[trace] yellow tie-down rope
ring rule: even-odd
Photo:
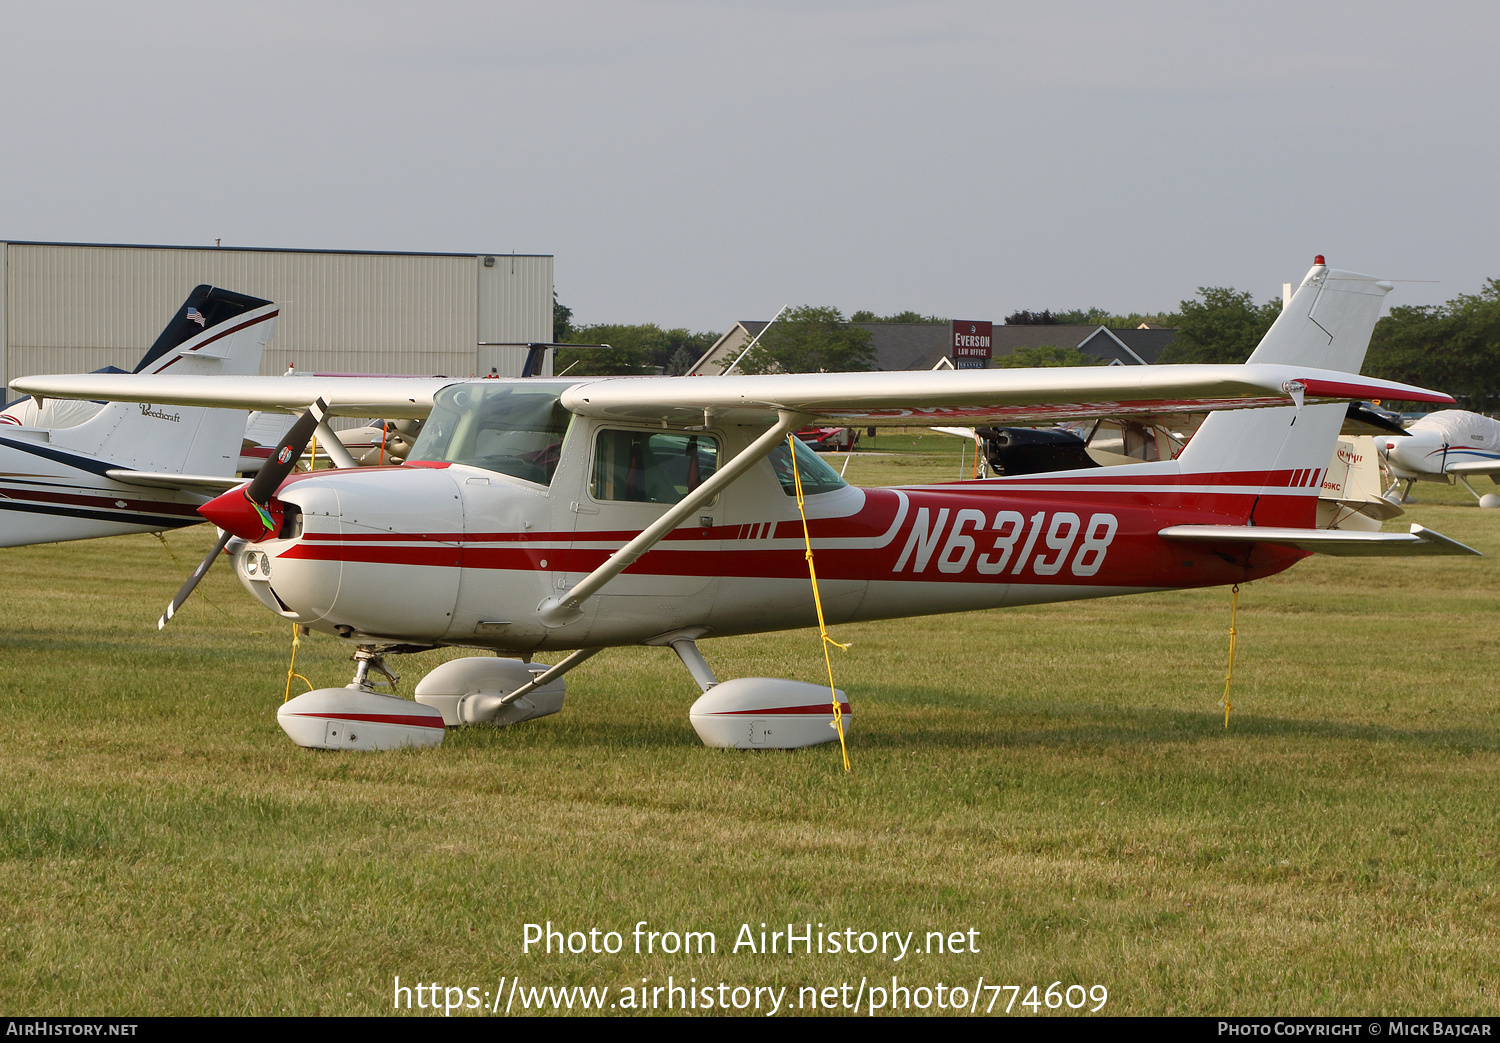
[[[309,691],[314,691],[313,686],[309,680],[302,675],[295,672],[295,661],[300,641],[300,637],[304,630],[303,626],[299,624],[293,624],[293,641],[284,697],[284,703],[290,700],[290,689],[293,676],[300,679],[308,686]]]
[[[797,504],[802,521],[807,560],[831,695],[834,727],[838,733],[844,769],[847,773],[851,768],[842,723],[842,714],[833,677],[828,646],[833,645],[847,651],[849,644],[836,642],[827,632],[816,576],[800,473],[795,460],[795,447],[797,440],[794,432],[788,438]]]
[[[1229,716],[1232,710],[1232,705],[1229,698],[1232,681],[1232,674],[1237,640],[1236,619],[1239,588],[1237,582],[1232,588],[1232,596],[1231,619],[1229,633],[1229,653],[1224,694],[1221,704],[1225,712],[1224,727],[1227,731],[1229,723]]]

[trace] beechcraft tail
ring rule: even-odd
[[[107,403],[89,420],[66,428],[0,426],[0,547],[176,528],[202,521],[195,508],[211,496],[233,485],[247,416],[243,411],[145,403]],[[135,372],[228,376],[256,374],[280,310],[272,302],[204,285],[196,287],[137,366]]]

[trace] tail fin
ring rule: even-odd
[[[1177,461],[1184,474],[1230,472],[1240,475],[1239,485],[1260,490],[1242,524],[1312,527],[1322,472],[1329,464],[1347,408],[1341,403],[1301,408],[1295,406],[1213,413],[1204,422]],[[1247,362],[1292,364],[1358,374],[1390,283],[1370,276],[1328,269],[1320,257]]]
[[[51,443],[139,470],[210,475],[231,475],[236,471],[247,417],[244,411],[135,403],[109,403],[93,418],[75,427],[53,431]],[[273,334],[279,307],[271,302],[204,285],[195,289],[138,365],[135,372],[199,375],[257,375],[264,349]]]

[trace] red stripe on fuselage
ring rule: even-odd
[[[19,502],[30,502],[67,505],[119,512],[123,511],[138,512],[172,516],[189,517],[198,520],[196,505],[172,501],[132,499],[102,493],[93,495],[49,492],[33,488],[6,487],[0,493],[4,498]]]

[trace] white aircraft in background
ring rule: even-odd
[[[244,482],[235,476],[245,425],[245,412],[192,406],[118,402],[98,407],[86,402],[94,415],[69,427],[32,426],[38,421],[67,422],[76,418],[48,403],[14,403],[0,419],[0,546],[18,546],[171,529],[203,522],[197,508],[211,497]],[[258,373],[264,346],[272,335],[279,309],[271,302],[204,285],[195,288],[136,368],[134,376],[153,379],[176,374],[229,379]]]
[[[1278,573],[1314,551],[1343,555],[1475,553],[1418,525],[1408,534],[1315,529],[1318,494],[1350,399],[1452,402],[1447,395],[1356,375],[1390,282],[1326,268],[1319,259],[1247,364],[937,372],[493,380],[85,375],[25,377],[14,386],[33,395],[272,409],[302,414],[256,479],[200,508],[225,534],[163,614],[163,626],[225,548],[244,587],[274,615],[349,643],[357,666],[350,686],[315,690],[283,704],[277,719],[298,744],[326,749],[437,745],[447,723],[515,723],[561,710],[565,672],[608,646],[671,646],[704,693],[688,716],[709,745],[787,747],[831,741],[847,699],[826,687],[763,677],[718,682],[696,643],[703,638],[848,622],[1239,583]],[[815,421],[834,426],[1031,423],[1090,416],[1130,417],[1216,409],[1176,459],[920,487],[856,489],[790,436]],[[303,448],[329,415],[427,419],[405,466],[290,474]],[[448,661],[417,684],[414,702],[373,691],[370,672],[386,672],[383,656],[443,646],[482,647],[498,654]],[[570,652],[551,668],[530,663],[533,653]],[[809,586],[809,549],[816,557],[817,585]]]
[[[1480,414],[1458,410],[1443,410],[1426,415],[1409,426],[1404,437],[1380,437],[1375,440],[1380,457],[1394,480],[1386,495],[1393,496],[1402,480],[1408,483],[1404,494],[1409,494],[1414,481],[1460,482],[1486,508],[1500,507],[1500,496],[1493,493],[1481,495],[1469,485],[1469,477],[1488,475],[1500,485],[1500,422]]]

